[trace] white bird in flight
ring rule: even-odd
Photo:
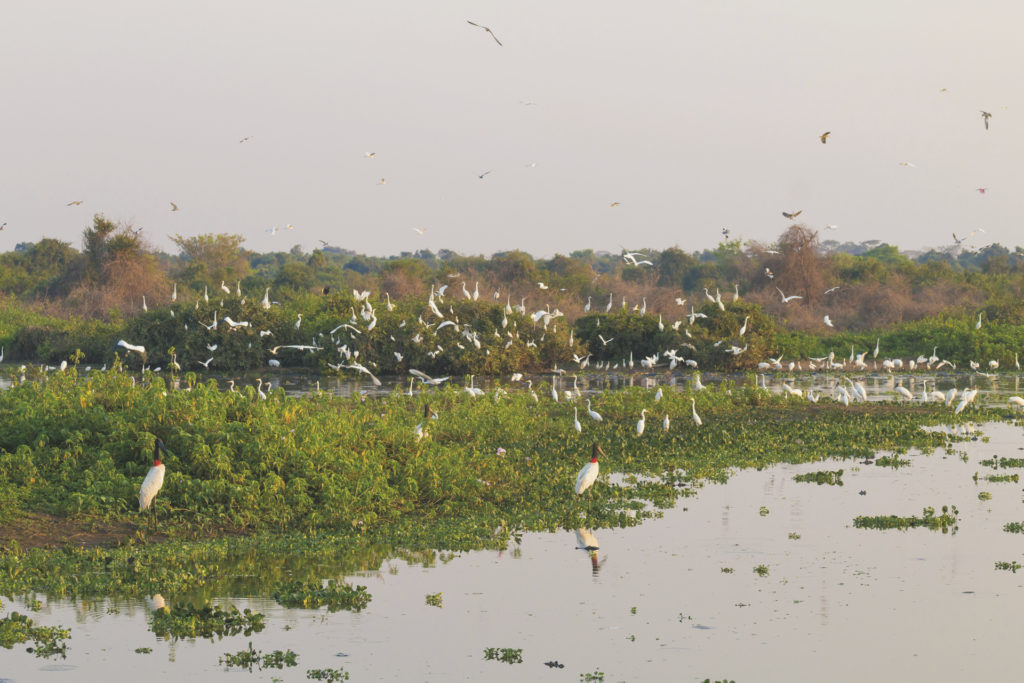
[[[792,300],[797,299],[802,299],[803,297],[799,295],[791,295],[787,297],[779,287],[775,288],[778,290],[782,298],[782,303],[787,303]]]

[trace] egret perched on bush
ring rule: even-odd
[[[599,470],[598,455],[605,455],[599,445],[595,442],[592,449],[592,459],[580,470],[575,484],[574,491],[577,495],[581,494],[593,485],[598,476]]]
[[[164,480],[165,468],[160,459],[161,452],[166,455],[166,450],[162,441],[157,437],[154,446],[154,461],[153,465],[149,470],[139,490],[139,511],[141,512],[149,508],[153,500],[162,486]]]

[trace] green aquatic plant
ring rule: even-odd
[[[980,461],[980,465],[996,469],[1019,468],[1024,467],[1024,458],[1009,458],[996,455],[993,458]]]
[[[769,566],[762,564],[757,566],[753,569],[754,573],[758,574],[758,576],[763,577],[768,576],[769,572]]]
[[[241,612],[233,606],[226,610],[219,606],[207,605],[197,608],[187,605],[177,605],[169,609],[165,607],[154,611],[152,618],[151,630],[160,638],[185,639],[205,638],[213,640],[215,636],[219,639],[243,633],[247,636],[254,632],[258,633],[264,629],[264,615],[247,608]]]
[[[152,648],[146,647],[139,647],[134,650],[135,653],[140,654],[148,654],[152,652]]]
[[[1003,530],[1009,533],[1024,533],[1024,523],[1018,522],[1012,522],[1004,525]]]
[[[232,653],[225,653],[217,662],[228,668],[244,668],[251,672],[254,667],[260,669],[292,667],[297,665],[297,654],[289,649],[285,651],[277,650],[267,654],[253,648],[250,641],[247,649]]]
[[[310,680],[324,681],[328,683],[334,683],[349,679],[349,673],[340,668],[311,669],[306,671],[306,678]]]
[[[864,516],[855,517],[854,524],[855,528],[874,529],[894,529],[905,530],[911,528],[922,527],[934,530],[940,530],[944,533],[951,532],[955,534],[958,528],[957,523],[959,514],[956,506],[943,506],[940,515],[936,515],[934,508],[930,507],[924,508],[922,516],[916,516],[902,517],[894,515]]]
[[[581,673],[578,680],[588,683],[600,683],[604,681],[605,673],[599,670],[588,673]]]
[[[765,506],[761,506],[759,510],[759,515],[763,517],[768,515],[770,513],[769,509]]]
[[[979,500],[989,500],[992,498],[992,494],[986,491],[982,491],[977,494],[979,495],[978,496]]]
[[[319,582],[304,583],[298,580],[282,582],[272,591],[272,597],[284,607],[298,607],[312,609],[327,606],[329,612],[341,610],[360,611],[369,604],[371,597],[364,586],[355,586],[330,579],[325,586]]]
[[[875,459],[874,464],[880,467],[889,467],[895,469],[910,465],[911,461],[907,459],[900,458],[895,455],[887,455]]]
[[[730,573],[728,574],[734,573],[734,568],[728,567],[723,567],[720,569],[721,573]]]
[[[12,649],[14,645],[33,640],[34,647],[27,648],[27,652],[34,652],[37,657],[47,658],[58,655],[66,659],[67,647],[66,640],[71,638],[71,630],[63,627],[49,627],[35,626],[32,619],[17,612],[13,612],[0,620],[0,647],[7,649]]]
[[[504,648],[486,648],[484,651],[484,660],[494,660],[504,662],[509,664],[522,663],[522,649]]]
[[[434,594],[426,594],[426,604],[429,606],[442,607],[442,591]]]
[[[994,483],[1002,483],[1006,482],[1019,483],[1019,474],[1013,473],[1015,474],[999,475],[994,474],[986,475],[980,478],[986,481]],[[980,480],[977,472],[976,471],[972,478],[976,483]]]
[[[794,532],[790,532],[787,537],[791,540],[799,540],[801,537],[800,533]]]
[[[819,485],[842,486],[843,484],[841,478],[843,474],[843,469],[833,471],[817,471],[793,476],[795,482],[812,482]]]
[[[1022,568],[1022,565],[1015,561],[1008,562],[1002,561],[996,561],[995,564],[995,569],[1000,570],[1008,570],[1014,573],[1018,570]]]

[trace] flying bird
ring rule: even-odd
[[[782,298],[783,303],[787,303],[792,300],[797,299],[802,299],[803,297],[799,295],[791,295],[787,297],[780,288],[776,287]]]
[[[413,231],[420,235],[423,235],[427,229],[428,228],[412,228]]]
[[[802,213],[802,210],[798,210],[793,212],[782,212],[782,215],[788,219],[794,219]]]
[[[827,138],[831,135],[830,131],[827,131],[820,135],[820,140],[822,144],[826,144],[827,142]]]
[[[916,168],[916,165],[908,161],[901,161],[903,162],[899,162],[899,165],[906,167]]]
[[[986,193],[987,189],[988,188],[982,187],[978,188],[976,188],[976,191],[980,194],[984,195]]]
[[[833,286],[835,287],[830,288],[824,292],[824,294],[828,294],[837,290],[841,287],[838,286]]]
[[[824,318],[824,324],[830,327],[834,327],[829,315],[825,315]]]
[[[178,211],[179,209],[177,205],[173,202],[169,202],[171,206],[171,211]]]
[[[722,232],[723,237],[727,240],[729,239],[730,234],[730,230],[727,228],[723,228],[721,232]]]
[[[245,142],[251,139],[251,136],[247,136],[238,141],[240,144]]]
[[[493,171],[488,170],[478,175],[479,180],[480,179],[482,179],[486,176],[492,172]]]
[[[76,200],[68,203],[66,206],[77,206],[82,204],[84,200]]]
[[[374,152],[365,152],[364,155],[366,158],[371,159],[375,157],[376,153]]]
[[[380,185],[382,185],[386,183],[386,179],[382,177],[377,184]]]
[[[475,23],[471,21],[467,20],[468,24],[475,26],[484,30],[492,36],[492,37],[499,46],[502,46],[502,43],[500,41],[489,27],[483,26]]]
[[[620,202],[616,201],[614,201],[609,204],[610,208],[612,208],[616,207],[620,205]]]
[[[143,481],[139,491],[139,513],[149,508],[153,500],[162,486],[165,473],[165,467],[159,458],[162,451],[166,456],[166,451],[161,440],[157,437],[154,447],[154,462]]]
[[[986,130],[990,129],[989,128],[989,119],[991,118],[992,114],[983,110],[980,111],[984,124]]]

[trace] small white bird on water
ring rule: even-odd
[[[580,470],[575,484],[574,491],[577,495],[581,494],[591,487],[598,477],[599,470],[598,455],[605,455],[599,445],[595,442],[592,449],[592,459]]]
[[[139,511],[141,512],[149,508],[153,500],[162,486],[165,474],[165,468],[160,459],[161,452],[166,455],[166,450],[161,440],[157,437],[154,447],[154,462],[143,481],[139,491]]]

